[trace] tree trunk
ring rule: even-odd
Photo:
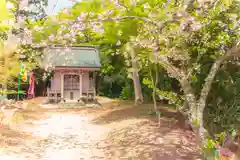
[[[138,66],[135,52],[131,45],[128,42],[127,47],[128,49],[130,54],[131,62],[133,70],[132,73],[132,77],[134,85],[135,99],[135,103],[136,105],[141,104],[142,104],[144,100],[143,99],[142,89],[141,87],[140,80],[138,72]]]
[[[188,108],[187,119],[185,123],[185,124],[187,128],[191,128],[196,134],[197,140],[197,144],[202,147],[202,143],[205,138],[203,133],[205,132],[203,126],[203,111],[202,113],[200,109],[199,111],[198,102],[195,95],[193,93],[192,88],[189,81],[186,79],[182,79],[180,82],[184,92],[184,96],[185,100],[183,108],[185,109]],[[186,116],[186,113],[182,113],[185,114]],[[182,111],[181,109],[180,111]]]
[[[205,80],[205,82],[201,91],[200,98],[197,100],[195,95],[193,94],[191,85],[190,84],[188,80],[189,79],[182,79],[180,82],[181,85],[184,91],[185,102],[186,101],[187,101],[189,108],[189,114],[188,116],[193,129],[194,129],[197,134],[198,138],[198,141],[200,145],[204,145],[205,143],[205,136],[206,132],[204,128],[204,126],[203,113],[205,108],[208,95],[211,89],[211,86],[216,74],[220,67],[222,62],[225,59],[221,58],[217,60],[216,60],[212,66],[208,75]]]
[[[201,139],[203,144],[205,144],[205,133],[203,121],[203,113],[206,106],[207,98],[209,93],[211,89],[212,83],[214,79],[216,74],[220,67],[222,62],[225,59],[221,58],[217,60],[216,60],[212,66],[208,75],[205,79],[205,84],[204,82],[203,87],[201,91],[200,97],[196,106],[197,107],[196,109],[197,119],[199,127],[198,129],[199,135]]]
[[[142,104],[143,102],[143,98],[141,86],[139,77],[137,69],[138,68],[137,65],[136,61],[132,59],[132,65],[133,71],[132,76],[134,85],[135,97],[135,104]]]
[[[7,85],[6,81],[3,85],[2,83],[2,90],[1,88],[2,92],[2,97],[3,99],[7,99]],[[0,94],[0,96],[1,96],[1,95]]]
[[[160,120],[161,116],[160,118],[160,113],[157,106],[156,95],[156,90],[158,82],[158,75],[159,77],[158,72],[158,67],[156,64],[156,69],[155,74],[156,72],[155,78],[155,82],[154,79],[150,65],[149,67],[149,71],[152,83],[153,90],[152,92],[152,96],[154,105],[154,109],[158,117],[158,127],[160,127]]]
[[[203,87],[201,91],[200,97],[197,104],[197,115],[199,126],[199,135],[203,141],[203,145],[205,141],[205,133],[203,123],[203,113],[206,106],[207,98],[212,86],[212,84],[219,69],[223,61],[227,58],[235,54],[238,54],[239,52],[239,48],[232,48],[223,56],[217,59],[213,64],[210,70],[208,75],[205,79],[205,84],[204,82]]]

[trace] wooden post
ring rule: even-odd
[[[79,75],[79,89],[80,93],[79,91],[80,99],[81,101],[82,99],[82,87],[83,89],[82,84],[83,79],[82,78],[83,72],[81,71]]]
[[[94,93],[93,98],[95,102],[96,99],[96,84],[95,86],[96,80],[96,73],[97,72],[93,71],[93,83],[92,81],[93,88],[94,92],[93,90]]]
[[[47,86],[47,98],[49,102],[50,100],[50,90]]]
[[[63,103],[64,99],[64,75],[65,74],[61,73],[61,100]]]
[[[57,90],[55,88],[54,93],[55,99],[54,97],[56,104],[57,102]]]

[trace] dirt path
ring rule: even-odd
[[[146,110],[150,106],[134,107],[127,105],[123,107],[99,108],[65,109],[48,109],[36,111],[24,111],[25,119],[24,123],[8,128],[0,128],[0,141],[1,145],[0,160],[92,160],[114,160],[122,159],[147,160],[157,159],[162,160],[197,160],[196,147],[195,148],[194,137],[191,132],[183,130],[177,126],[174,119],[163,118],[161,124],[161,128],[156,127],[155,119],[146,114]]]
[[[16,152],[21,159],[42,160],[65,160],[69,159],[73,160],[88,159],[94,159],[96,154],[98,159],[104,158],[104,152],[98,152],[101,150],[96,146],[100,141],[104,140],[104,135],[109,129],[103,126],[94,125],[90,124],[90,117],[87,117],[72,113],[53,113],[48,115],[46,119],[35,120],[27,121],[23,124],[16,130],[20,133],[24,133],[33,137],[24,139],[22,144],[19,144],[8,148],[8,152]],[[9,160],[10,158],[5,159],[0,156],[0,160]]]

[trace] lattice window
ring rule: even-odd
[[[65,75],[64,78],[64,89],[67,90],[79,90],[79,76],[77,75]]]

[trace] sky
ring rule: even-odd
[[[70,8],[77,2],[75,1],[80,1],[78,0],[48,0],[48,5],[47,10],[50,15],[52,15],[58,13],[61,9],[66,8]]]

